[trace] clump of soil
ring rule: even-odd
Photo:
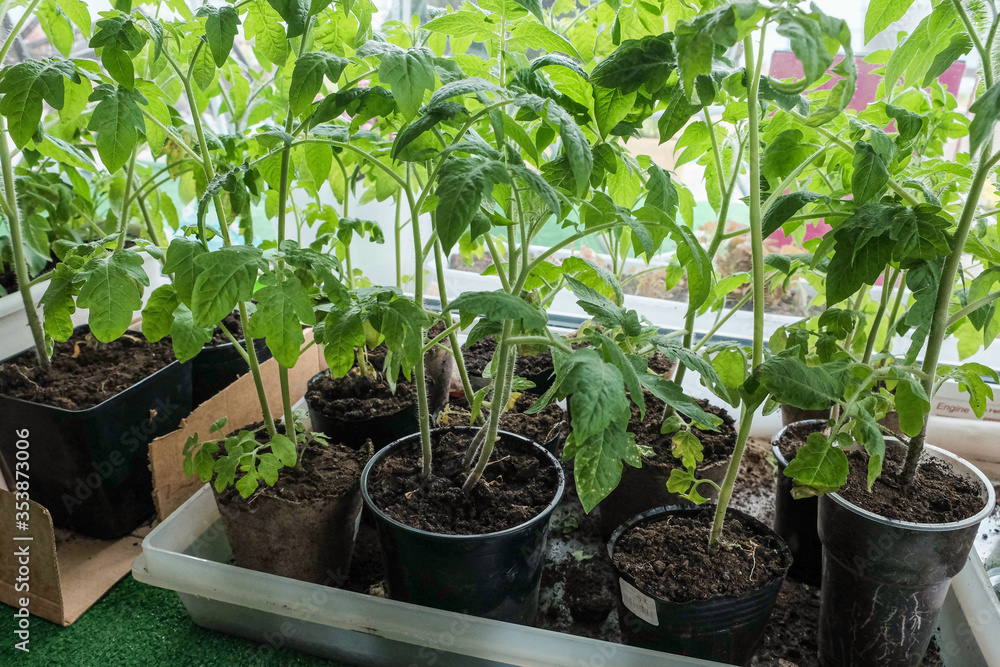
[[[501,416],[500,428],[530,439],[544,446],[551,436],[554,440],[560,433],[554,433],[555,427],[566,421],[566,413],[557,403],[551,403],[537,414],[523,414],[538,401],[538,396],[529,392],[522,392],[516,400],[513,407]],[[470,424],[470,415],[467,401],[463,398],[451,400],[448,406],[438,414],[437,426],[465,426]]]
[[[680,461],[673,456],[671,441],[673,433],[661,434],[662,417],[665,404],[644,388],[645,409],[645,419],[641,418],[639,408],[633,403],[631,404],[632,416],[627,430],[635,435],[637,444],[653,449],[657,454],[649,460],[668,467],[680,467]],[[699,399],[698,402],[703,410],[722,419],[717,431],[706,431],[696,428],[692,431],[697,435],[703,446],[704,460],[699,467],[704,467],[716,462],[729,460],[735,448],[737,433],[734,420],[726,410],[712,405],[707,400]]]
[[[382,371],[387,350],[384,345],[369,352],[368,360],[378,373],[375,378],[364,377],[357,373],[357,366],[341,379],[326,375],[313,382],[306,394],[306,400],[314,411],[331,419],[342,421],[357,421],[394,415],[412,405],[416,399],[416,393],[413,385],[402,377],[398,380],[395,393],[391,391]]]
[[[913,481],[906,485],[897,482],[894,473],[900,466],[905,455],[905,448],[887,444],[883,473],[874,484],[871,492],[867,492],[867,476],[868,454],[862,450],[854,449],[846,452],[850,468],[848,481],[839,494],[853,504],[890,519],[921,523],[943,523],[959,521],[973,516],[985,507],[978,483],[953,472],[946,463],[925,453]]]
[[[490,463],[479,481],[468,494],[461,488],[467,476],[463,466],[463,457],[475,430],[437,430],[432,435],[434,473],[430,480],[422,480],[419,443],[411,442],[389,455],[377,466],[369,480],[369,492],[375,504],[391,517],[409,526],[441,534],[477,535],[500,531],[525,523],[539,514],[551,503],[557,489],[559,477],[556,469],[519,441],[501,438],[493,451]]]
[[[718,553],[710,557],[707,551],[714,507],[705,507],[699,512],[672,516],[638,525],[626,531],[619,539],[613,556],[616,566],[634,578],[641,590],[674,603],[683,603],[727,595],[741,595],[759,589],[784,576],[791,562],[790,555],[774,536],[762,533],[755,527],[733,514],[727,514]]]
[[[809,435],[814,432],[822,432],[825,428],[825,423],[815,424],[811,424],[798,422],[790,425],[786,428],[777,442],[780,451],[785,460],[789,462],[793,459],[798,448],[804,446]]]
[[[118,394],[173,362],[175,358],[169,337],[152,344],[138,332],[129,331],[117,340],[107,343],[100,343],[93,338],[88,327],[78,327],[68,342],[56,342],[50,368],[44,371],[37,366],[34,349],[27,351],[0,365],[0,394],[69,410],[80,410],[92,407]]]

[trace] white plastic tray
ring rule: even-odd
[[[719,664],[549,631],[436,610],[266,574],[230,565],[231,551],[210,489],[207,484],[144,539],[143,554],[133,563],[133,577],[144,583],[176,591],[196,625],[236,635],[275,649],[292,649],[353,664],[389,667],[511,665],[530,667],[693,667]],[[1000,666],[1000,606],[975,550],[966,568],[955,578],[941,617],[938,639],[944,663],[950,667]]]

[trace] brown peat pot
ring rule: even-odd
[[[608,555],[615,569],[620,627],[626,644],[696,658],[737,665],[748,665],[761,641],[784,578],[780,576],[758,589],[739,596],[726,596],[677,604],[646,593],[632,576],[614,564],[615,547],[626,532],[638,525],[661,521],[673,516],[715,511],[714,506],[686,507],[671,506],[653,509],[631,518],[615,531],[607,545]],[[761,535],[768,535],[779,544],[785,562],[785,571],[792,560],[785,543],[764,524],[741,511],[729,507],[726,520],[735,517]]]
[[[923,457],[933,457],[946,463],[953,472],[974,482],[980,487],[984,507],[977,514],[962,521],[934,524],[926,524],[888,519],[852,504],[837,493],[825,494],[819,502],[819,533],[823,546],[823,571],[819,633],[820,663],[826,667],[891,667],[920,665],[935,630],[938,617],[952,578],[964,567],[981,523],[994,509],[996,492],[984,474],[964,460],[939,448],[926,445]],[[902,447],[900,442],[887,440],[885,445]]]
[[[387,457],[419,441],[419,433],[400,439],[375,454],[362,472],[361,487],[365,506],[375,517],[386,572],[388,592],[391,599],[450,611],[521,624],[531,624],[536,615],[549,521],[565,490],[565,474],[557,459],[542,446],[516,434],[500,431],[499,435],[504,441],[518,443],[529,449],[545,464],[553,467],[558,481],[554,496],[544,510],[525,523],[505,530],[479,535],[456,535],[436,533],[411,527],[389,516],[372,499],[369,486],[381,462]],[[477,431],[473,426],[434,430]]]

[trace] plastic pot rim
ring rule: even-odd
[[[412,527],[388,515],[374,503],[367,488],[369,476],[375,465],[390,452],[419,438],[419,433],[412,434],[396,440],[375,453],[368,462],[361,473],[360,484],[362,497],[365,505],[378,515],[380,519],[386,521],[394,527],[408,531],[416,535],[466,542],[503,537],[526,530],[544,521],[548,521],[552,512],[562,499],[566,485],[565,473],[557,458],[541,445],[523,436],[498,429],[498,435],[528,443],[541,455],[551,462],[558,474],[558,484],[552,501],[534,517],[525,522],[504,530],[473,535],[458,535],[434,532]],[[465,426],[450,427],[431,429],[430,434],[446,431],[476,431],[479,427]]]
[[[950,464],[958,463],[973,472],[980,483],[985,487],[987,494],[985,506],[976,514],[960,521],[940,523],[922,523],[890,519],[855,505],[836,492],[829,493],[824,496],[842,507],[868,520],[888,527],[923,532],[943,532],[960,530],[976,526],[991,514],[996,502],[996,494],[992,484],[982,471],[964,459],[936,446],[925,444],[924,451],[931,453]],[[897,440],[887,439],[888,442],[900,442]]]
[[[36,406],[41,406],[50,410],[71,415],[84,415],[89,412],[96,411],[127,393],[140,384],[171,369],[176,365],[183,365],[175,357],[173,361],[151,374],[146,376],[128,387],[93,406],[78,410],[72,410],[34,401],[30,401],[20,398],[3,394],[0,395],[3,399]],[[31,349],[27,348],[0,361],[0,363],[5,363]],[[188,364],[190,360],[183,363]]]
[[[793,422],[784,426],[772,437],[770,442],[772,453],[775,457],[782,468],[787,467],[791,461],[786,460],[782,453],[778,445],[778,441],[784,435],[786,431],[795,426],[802,424],[810,424],[815,425],[820,424],[824,424],[829,420],[815,419],[810,419],[806,420],[801,420],[797,422]]]
[[[790,550],[783,538],[757,519],[742,511],[729,506],[726,512],[727,518],[730,513],[736,513],[742,521],[749,520],[756,530],[763,529],[765,534],[769,533],[778,543],[785,560],[785,571],[780,575],[760,586],[756,589],[742,595],[722,595],[702,600],[690,600],[686,602],[679,603],[666,600],[660,596],[638,587],[641,592],[650,597],[679,607],[697,605],[712,601],[733,600],[738,600],[772,585],[775,581],[782,580],[787,576],[787,572],[792,563],[792,558]],[[607,553],[617,577],[621,577],[623,573],[614,562],[614,552],[617,542],[626,531],[646,520],[662,514],[678,512],[691,513],[704,511],[709,508],[714,508],[718,506],[704,504],[696,506],[670,505],[650,509],[634,516],[619,526],[612,535],[607,544]]]

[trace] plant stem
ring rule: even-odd
[[[758,99],[760,76],[763,66],[764,44],[767,23],[761,27],[758,53],[748,91],[748,106],[750,110],[748,126],[749,169],[750,191],[749,221],[751,233],[754,321],[751,369],[756,369],[763,361],[764,317],[764,304],[765,298],[762,219],[760,188],[759,121]],[[756,407],[744,399],[739,430],[736,443],[719,496],[708,547],[709,554],[714,555],[718,550],[726,513],[740,468]],[[744,50],[747,66],[753,61],[753,39],[748,35],[744,40]]]
[[[32,14],[36,6],[39,4],[40,0],[32,0],[25,9],[24,12],[9,34],[0,48],[0,65],[2,65],[11,47],[28,19]]]
[[[448,309],[448,300],[445,285],[445,280],[443,262],[443,249],[439,240],[434,245],[435,257],[435,262],[438,284],[438,289],[442,312],[446,314],[449,325],[446,330],[431,343],[435,343],[447,333],[451,347],[451,352],[458,368],[463,390],[470,406],[474,392],[471,386],[468,373],[456,331],[460,324],[454,322],[452,313]],[[429,343],[423,350],[429,349]]]
[[[40,367],[46,370],[50,365],[42,323],[30,292],[30,282],[27,263],[24,252],[22,232],[13,171],[7,138],[5,119],[0,116],[0,166],[2,170],[4,193],[8,211],[14,270],[29,326],[33,338],[37,360]]]
[[[923,386],[929,398],[933,398],[937,371],[942,345],[949,323],[949,310],[956,275],[959,268],[967,239],[983,189],[993,168],[1000,159],[1000,152],[990,155],[993,141],[987,141],[980,152],[980,161],[975,171],[956,231],[953,238],[953,249],[945,264],[940,280],[935,308],[926,345],[922,369],[925,374]],[[926,437],[927,416],[925,416],[923,429],[908,445],[906,458],[901,469],[899,477],[902,483],[909,484],[914,477]]]
[[[511,344],[508,340],[511,336],[512,328],[512,320],[505,320],[498,349],[499,356],[497,369],[499,382],[495,386],[489,420],[485,427],[486,433],[476,466],[467,478],[463,486],[463,491],[468,492],[479,480],[484,472],[495,445],[500,418],[504,412],[510,397],[510,389],[509,376],[512,372],[512,358],[516,356],[516,346]]]
[[[947,326],[949,328],[968,315],[1000,298],[1000,291],[997,291],[970,303],[950,316]]]
[[[130,206],[130,193],[133,179],[136,156],[136,152],[134,149],[129,158],[124,190],[123,202],[121,211],[119,224],[120,228],[117,246],[117,251],[124,250]]]
[[[889,297],[893,286],[897,280],[900,272],[899,268],[893,269],[890,266],[885,273],[885,278],[883,282],[883,288],[878,308],[870,330],[866,344],[866,348],[861,363],[868,364],[871,358],[874,348],[875,343],[882,320],[887,309]]]
[[[906,276],[904,272],[901,277],[899,284],[888,322],[887,334],[881,351],[884,355],[892,349],[893,334],[898,322],[898,315],[906,290],[906,286],[905,282]]]

